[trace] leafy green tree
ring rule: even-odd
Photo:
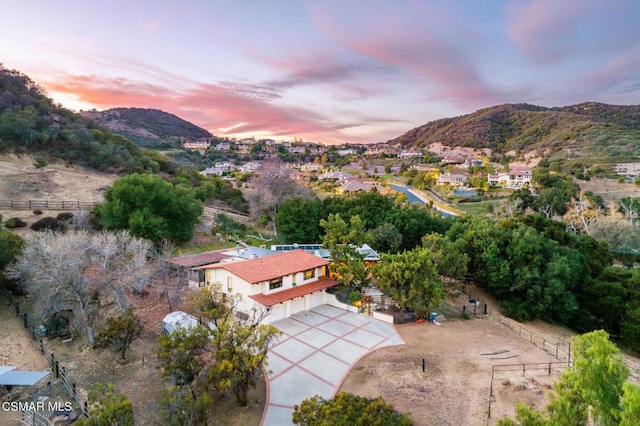
[[[329,214],[328,220],[320,220],[320,226],[325,229],[325,234],[323,238],[323,246],[329,249],[331,258],[330,271],[336,274],[339,283],[355,290],[359,290],[369,284],[369,274],[364,261],[364,256],[359,253],[357,248],[363,244],[367,237],[365,232],[363,223],[358,215],[352,216],[349,223],[345,222],[339,214]]]
[[[422,237],[422,246],[428,249],[431,254],[431,258],[436,267],[438,274],[452,280],[459,280],[465,277],[467,273],[467,267],[469,260],[469,256],[460,249],[457,244],[451,241],[446,237],[440,234],[432,233]]]
[[[634,426],[640,424],[640,388],[637,384],[629,382],[625,382],[623,386],[623,390],[622,405],[623,409],[620,416],[620,426]]]
[[[217,321],[217,326],[213,329],[211,343],[215,352],[214,361],[207,370],[208,382],[214,389],[223,394],[230,390],[233,394],[237,404],[243,407],[249,403],[247,396],[249,389],[256,386],[258,374],[267,361],[267,353],[274,340],[281,333],[274,325],[261,325],[247,321],[240,320],[236,321],[229,317]]]
[[[161,335],[159,339],[159,345],[156,351],[157,358],[163,371],[163,376],[168,377],[172,377],[177,385],[190,385],[203,370],[205,366],[204,354],[209,342],[209,331],[204,327],[195,327],[189,330],[179,327],[171,333]],[[196,398],[195,391],[192,387],[192,397]]]
[[[186,386],[169,386],[163,390],[160,404],[162,407],[161,412],[165,424],[172,426],[190,426],[194,425],[207,424],[207,420],[213,413],[214,403],[210,395],[206,392],[201,393],[195,398]]]
[[[385,294],[389,296],[404,309],[408,309],[415,312],[424,313],[438,305],[444,298],[445,294],[438,277],[437,269],[431,258],[431,252],[426,248],[418,248],[397,254],[383,254],[380,261],[372,268],[372,274],[377,284]]]
[[[4,271],[5,267],[9,265],[22,250],[25,244],[23,239],[16,234],[7,230],[0,224],[0,271]],[[1,223],[1,214],[0,216],[0,221]]]
[[[192,237],[194,226],[199,220],[202,210],[202,204],[195,198],[192,190],[184,186],[175,186],[156,175],[146,174],[133,174],[117,180],[112,187],[105,191],[105,201],[94,208],[101,224],[107,229],[128,229],[133,235],[149,239],[158,242],[166,239],[181,242],[189,241]]]
[[[77,424],[81,426],[110,426],[114,425],[127,426],[134,426],[134,415],[132,403],[126,397],[123,393],[116,393],[111,384],[103,385],[99,383],[94,391],[89,391],[89,403],[98,405],[90,410],[88,419],[79,419]]]
[[[402,242],[402,235],[398,229],[391,223],[385,223],[369,231],[370,238],[373,246],[378,252],[392,253],[396,253],[398,250]]]
[[[381,398],[371,399],[340,391],[333,399],[325,399],[317,395],[302,401],[300,405],[295,405],[292,420],[294,424],[304,426],[344,426],[348,425],[361,426],[409,426],[413,424],[410,418],[400,413],[396,412],[392,405],[388,404]]]
[[[276,215],[277,228],[279,231],[279,237],[287,243],[315,243],[320,241],[322,230],[319,224],[324,215],[324,211],[322,203],[319,199],[315,198],[292,197],[282,202]]]
[[[113,346],[120,354],[121,359],[124,360],[126,352],[134,341],[141,335],[143,328],[142,324],[131,306],[123,314],[116,317],[111,317],[107,318],[107,323],[103,330],[98,335],[96,342],[98,346]]]

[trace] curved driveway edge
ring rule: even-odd
[[[294,405],[300,404],[302,400],[315,395],[319,395],[327,399],[333,397],[345,377],[354,364],[363,356],[382,347],[405,344],[393,325],[370,317],[347,311],[328,305],[321,305],[310,310],[297,313],[288,318],[272,323],[283,333],[276,344],[269,350],[267,368],[271,371],[267,377],[267,399],[261,425],[266,426],[292,425],[291,417]]]

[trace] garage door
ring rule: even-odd
[[[305,310],[305,305],[304,298],[300,297],[290,301],[290,315],[300,312]]]
[[[280,303],[272,306],[268,317],[269,323],[272,323],[281,319],[285,319],[285,308],[284,304]]]
[[[307,296],[309,299],[309,309],[323,304],[323,292],[317,292],[315,293],[310,294]]]

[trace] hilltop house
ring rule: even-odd
[[[269,312],[263,323],[271,323],[280,319],[286,318],[295,313],[306,310],[325,303],[325,289],[335,286],[337,282],[328,277],[328,261],[303,250],[293,250],[253,259],[222,262],[202,266],[195,269],[204,271],[205,285],[216,286],[225,294],[242,296],[238,308],[240,312],[248,312],[254,308],[266,308]]]

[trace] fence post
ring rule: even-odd
[[[466,312],[466,307],[467,306],[463,305],[462,310],[463,317],[465,316]]]
[[[28,328],[27,314],[25,311],[23,314],[23,323],[25,328]]]
[[[425,358],[423,358],[422,361],[422,371],[425,372],[426,364]],[[143,359],[144,361],[144,356]]]
[[[72,388],[74,400],[77,397],[76,384],[74,383],[72,383]]]
[[[83,414],[88,418],[88,412],[89,414],[88,407],[88,403],[85,399],[83,406],[84,406]]]
[[[548,369],[548,375],[551,375],[551,362],[549,362]]]
[[[556,352],[555,356],[557,360],[558,358],[558,350],[559,346],[557,344],[556,346]]]
[[[523,374],[522,372],[523,377],[525,376],[526,368],[526,364],[523,363],[522,365],[523,369]]]
[[[543,337],[543,347],[542,345],[543,350],[547,350],[545,348],[545,340]]]
[[[53,368],[57,379],[60,375],[59,370],[59,366],[58,362],[55,358],[53,353],[51,353],[52,364],[52,368]]]

